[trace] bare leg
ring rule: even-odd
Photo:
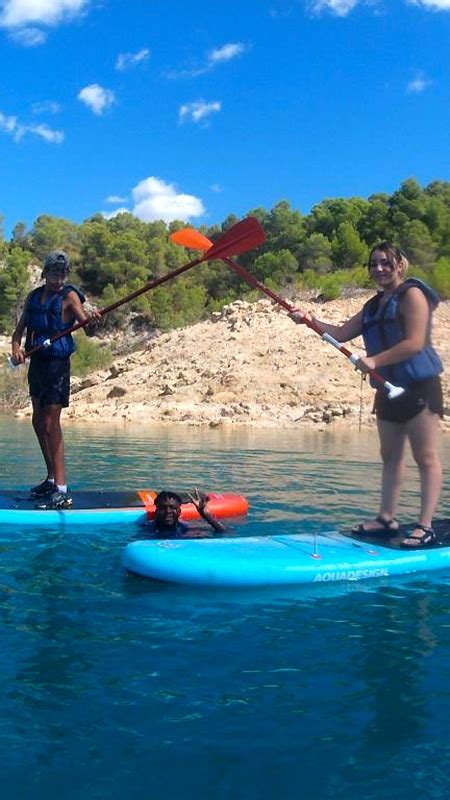
[[[380,516],[386,519],[391,519],[395,516],[398,505],[404,470],[404,456],[406,440],[406,434],[405,425],[378,419],[377,423],[380,442],[380,452],[383,463],[380,510]]]
[[[407,432],[411,445],[413,456],[419,469],[421,488],[421,503],[419,523],[431,527],[433,518],[438,502],[442,485],[442,468],[438,452],[438,445],[439,419],[438,415],[431,412],[427,408],[407,423]],[[423,537],[424,532],[420,529],[416,529],[408,540]]]
[[[60,421],[62,407],[59,405],[49,405],[44,407],[46,440],[52,465],[55,484],[62,485],[66,485],[64,450],[64,444]]]
[[[380,452],[383,465],[382,469],[381,496],[379,512],[379,517],[388,522],[394,518],[398,504],[404,468],[404,455],[406,440],[406,433],[404,425],[378,419],[377,423],[380,442]],[[363,524],[363,531],[381,531],[385,528],[381,522],[374,520]],[[395,530],[397,526],[393,525],[389,530]]]
[[[44,458],[47,470],[47,477],[53,479],[54,477],[54,470],[48,438],[46,430],[45,413],[45,408],[41,407],[38,399],[32,396],[32,406],[33,410],[32,419],[32,424]]]
[[[32,422],[47,468],[48,477],[54,479],[57,485],[66,485],[65,470],[64,447],[63,437],[60,423],[60,419],[62,408],[60,405],[49,405],[41,407],[36,399],[33,397],[33,413]]]

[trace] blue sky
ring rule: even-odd
[[[97,211],[112,214],[124,207],[145,220],[179,218],[195,224],[221,222],[230,212],[241,216],[257,206],[269,208],[283,198],[305,213],[326,197],[366,196],[379,191],[393,192],[403,180],[414,175],[423,185],[435,179],[450,180],[450,0],[190,0],[0,0],[0,212],[4,217],[6,236],[18,220],[30,226],[39,214],[46,213],[80,222]]]

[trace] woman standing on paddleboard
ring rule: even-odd
[[[370,253],[368,266],[371,276],[378,288],[377,294],[367,302],[357,314],[341,325],[333,325],[317,320],[301,310],[296,311],[290,316],[297,324],[312,319],[322,331],[331,335],[339,342],[345,342],[362,335],[367,354],[357,362],[357,368],[364,372],[375,370],[393,383],[405,388],[405,394],[390,400],[384,389],[378,388],[375,395],[374,410],[376,414],[383,466],[380,511],[375,520],[359,525],[354,532],[392,536],[400,527],[395,515],[398,504],[404,468],[405,444],[409,440],[414,458],[419,469],[421,488],[421,506],[419,519],[412,532],[403,542],[404,547],[418,548],[432,544],[436,537],[431,524],[442,486],[442,469],[437,448],[439,418],[443,413],[442,385],[439,376],[443,369],[442,363],[431,343],[431,323],[432,313],[439,303],[439,298],[431,288],[418,279],[405,280],[408,263],[404,253],[386,241],[375,246]]]

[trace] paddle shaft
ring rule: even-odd
[[[206,259],[202,258],[193,261],[157,279],[146,284],[137,290],[99,310],[99,314],[103,316],[145,293],[174,278],[205,260]],[[86,319],[75,324],[69,328],[56,334],[39,345],[31,349],[24,354],[25,359],[29,357],[35,353],[51,345],[51,344],[64,336],[68,335],[86,326],[90,320]]]
[[[207,251],[204,255],[169,273],[146,284],[141,288],[110,304],[97,312],[103,316],[147,292],[176,277],[199,264],[212,259],[219,259],[233,253],[245,252],[261,242],[261,236],[265,236],[257,221],[252,218],[247,218],[228,229]],[[50,346],[53,342],[86,326],[91,321],[87,319],[76,323],[69,328],[56,334],[39,345],[31,349],[24,354],[25,359],[37,352]],[[16,366],[10,359],[11,366]]]
[[[281,306],[291,314],[297,311],[282,298],[259,281],[246,269],[229,258],[229,252],[220,256],[223,261],[251,286],[258,289],[267,295],[276,303]],[[187,228],[171,234],[171,239],[178,244],[191,248],[210,251],[212,242],[204,235],[192,228]],[[330,334],[322,330],[317,323],[302,316],[301,321],[321,337],[323,341],[329,343],[343,354],[356,368],[360,369],[358,356],[354,354],[339,342]],[[389,400],[404,394],[404,388],[395,386],[373,369],[367,369],[374,382],[381,386],[387,391]],[[254,223],[262,229],[258,222],[254,219]]]
[[[276,303],[290,313],[295,313],[295,308],[288,303],[281,297],[256,279],[249,271],[229,258],[221,259],[229,266],[250,285],[260,290],[268,296]],[[339,342],[331,335],[321,330],[320,326],[312,320],[309,320],[303,316],[301,321],[316,333],[326,342],[330,344],[338,350],[356,367],[360,358]],[[404,389],[393,385],[375,370],[368,368],[368,372],[372,379],[387,391],[391,399],[404,393]]]

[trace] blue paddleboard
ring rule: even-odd
[[[68,528],[77,528],[90,526],[145,523],[154,513],[152,498],[156,493],[149,490],[139,492],[133,491],[73,491],[73,506],[68,510],[44,510],[35,508],[36,499],[31,498],[29,493],[10,490],[0,490],[0,525],[29,526]],[[247,513],[248,503],[244,497],[238,494],[226,493],[220,494],[210,493],[209,506],[216,517],[232,517]],[[182,511],[182,519],[199,518],[198,513],[184,492],[179,492],[183,500]],[[141,495],[147,496],[145,505]]]
[[[202,586],[241,587],[348,582],[450,568],[450,544],[424,549],[413,550],[401,548],[398,544],[389,547],[386,542],[364,542],[335,531],[330,531],[318,535],[302,534],[257,537],[135,541],[128,544],[124,550],[122,562],[125,570],[138,575],[163,581]],[[450,520],[443,520],[435,524],[440,536],[450,535]]]

